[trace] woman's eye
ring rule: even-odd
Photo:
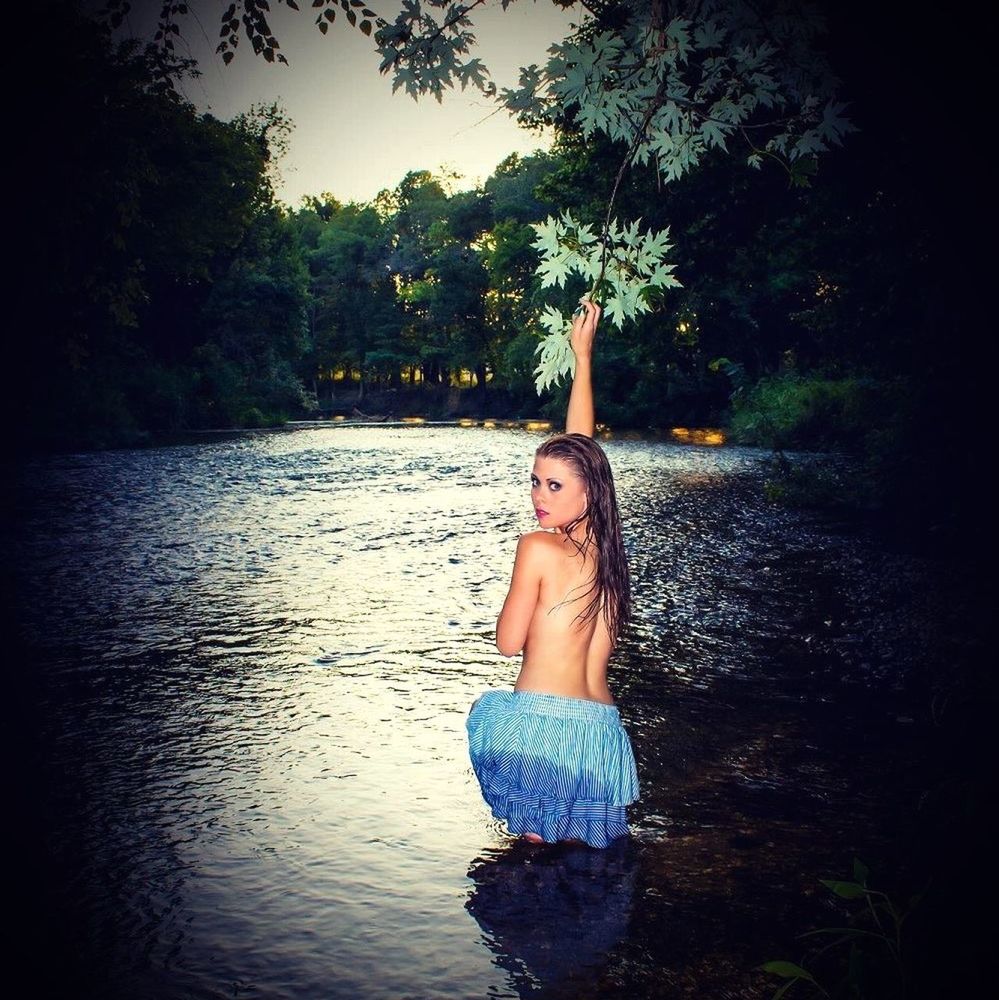
[[[540,482],[536,477],[532,476],[531,479],[531,483],[532,487],[536,487],[540,485]]]
[[[556,482],[552,482],[550,485],[550,489],[554,492],[560,491],[562,485]]]

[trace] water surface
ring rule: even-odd
[[[12,538],[20,638],[39,701],[39,808],[60,961],[78,996],[320,998],[767,995],[753,967],[792,941],[801,894],[857,849],[874,848],[905,790],[868,759],[872,747],[906,750],[905,729],[882,703],[850,697],[890,655],[858,634],[857,610],[847,598],[856,574],[915,573],[914,567],[763,500],[764,454],[752,450],[606,441],[618,486],[635,587],[635,625],[615,660],[610,681],[635,746],[644,798],[633,811],[634,837],[606,852],[513,844],[487,812],[467,761],[464,726],[468,706],[484,688],[511,686],[518,667],[493,647],[493,623],[506,591],[517,535],[534,527],[529,500],[530,456],[542,437],[515,429],[340,427],[257,434],[179,447],[71,455],[32,461],[17,476]],[[901,625],[885,645],[893,656],[910,636]]]

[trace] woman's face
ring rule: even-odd
[[[584,481],[569,462],[557,458],[536,456],[531,479],[532,485],[531,496],[540,527],[561,529],[579,517],[586,509],[587,499]]]

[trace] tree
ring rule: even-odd
[[[482,61],[470,53],[475,42],[471,14],[484,0],[464,4],[441,0],[404,0],[393,21],[383,19],[358,0],[314,0],[317,26],[325,33],[340,11],[350,25],[375,38],[381,72],[393,75],[393,86],[416,98],[430,94],[439,100],[446,88],[475,86],[528,126],[549,125],[578,132],[587,140],[603,134],[624,151],[603,218],[579,221],[570,215],[553,216],[537,227],[543,287],[561,287],[573,272],[586,280],[590,293],[604,300],[608,318],[618,326],[650,309],[649,300],[679,283],[665,257],[671,248],[667,230],[641,232],[637,223],[617,223],[613,213],[618,187],[630,164],[654,162],[664,183],[678,179],[701,162],[709,151],[739,145],[749,166],[759,168],[766,159],[780,163],[794,182],[806,183],[818,155],[839,142],[851,127],[837,98],[835,79],[815,46],[825,24],[816,7],[789,0],[592,0],[571,37],[553,45],[547,65],[523,68],[519,87],[498,91]],[[268,22],[266,0],[234,0],[224,8],[219,51],[228,63],[243,33],[262,57],[286,62]],[[541,320],[549,332],[542,346],[539,387],[572,369],[567,334],[569,319],[549,305]],[[169,52],[189,5],[165,2],[157,39]],[[124,0],[115,0],[108,9],[112,18],[119,17]]]
[[[560,157],[545,153],[536,153],[525,158],[513,153],[500,163],[485,183],[484,190],[492,199],[493,216],[497,221],[512,220],[525,224],[535,222],[551,212],[555,206],[549,201],[538,196],[537,188],[561,162]]]
[[[212,426],[248,426],[279,421],[310,407],[303,391],[303,378],[312,374],[301,370],[300,361],[308,352],[306,315],[307,275],[294,230],[279,210],[273,208],[256,217],[224,275],[214,282],[202,316],[208,335],[196,354],[200,379],[199,395],[203,411],[202,421]]]
[[[177,75],[190,71],[189,64],[157,58],[130,45],[117,45],[96,25],[67,4],[47,25],[46,48],[63,73],[40,76],[37,97],[62,113],[57,131],[46,116],[36,115],[26,123],[23,138],[33,157],[13,207],[24,219],[13,226],[24,238],[13,284],[22,315],[22,375],[18,381],[21,408],[34,415],[28,432],[42,442],[107,443],[141,438],[147,432],[182,427],[191,419],[192,356],[208,335],[202,313],[215,281],[226,274],[255,220],[268,210],[272,199],[268,177],[270,121],[266,112],[228,124],[201,114],[159,82],[164,67]]]
[[[305,252],[310,274],[312,336],[315,347],[314,366],[320,382],[332,388],[333,372],[338,369],[357,370],[360,376],[359,397],[363,398],[366,377],[382,375],[395,378],[400,364],[410,359],[399,341],[401,318],[396,303],[390,265],[392,231],[374,207],[349,203],[344,206],[331,198],[314,200],[294,217],[300,234],[309,237]]]
[[[432,256],[439,247],[440,230],[447,213],[447,195],[440,180],[424,169],[408,173],[391,194],[382,201],[393,232],[390,265],[404,317],[403,337],[414,347],[424,384],[449,381],[447,357],[446,331],[434,326],[430,313],[434,279],[429,273]]]
[[[502,161],[485,183],[484,190],[491,198],[494,225],[480,240],[482,261],[490,277],[485,304],[485,321],[493,332],[496,358],[496,369],[516,396],[522,395],[525,387],[532,386],[539,332],[537,321],[539,309],[540,283],[535,274],[537,257],[532,245],[536,234],[531,224],[541,221],[554,207],[556,203],[540,194],[540,187],[563,162],[559,155],[541,154],[521,158],[515,154]]]
[[[479,388],[485,389],[488,368],[495,368],[495,355],[492,349],[493,331],[487,326],[484,306],[489,277],[479,255],[468,242],[455,235],[451,217],[435,231],[437,245],[430,257],[425,279],[427,284],[424,300],[427,306],[427,321],[439,346],[435,358],[448,370],[455,373],[464,370],[474,371]]]

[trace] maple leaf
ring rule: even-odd
[[[562,287],[569,273],[569,266],[565,255],[555,257],[546,257],[542,259],[536,271],[540,278],[542,287],[548,287],[554,285]]]
[[[555,216],[549,216],[544,222],[531,224],[537,235],[536,239],[531,244],[533,248],[548,254],[558,254],[560,247],[560,237],[564,232],[565,227]]]

